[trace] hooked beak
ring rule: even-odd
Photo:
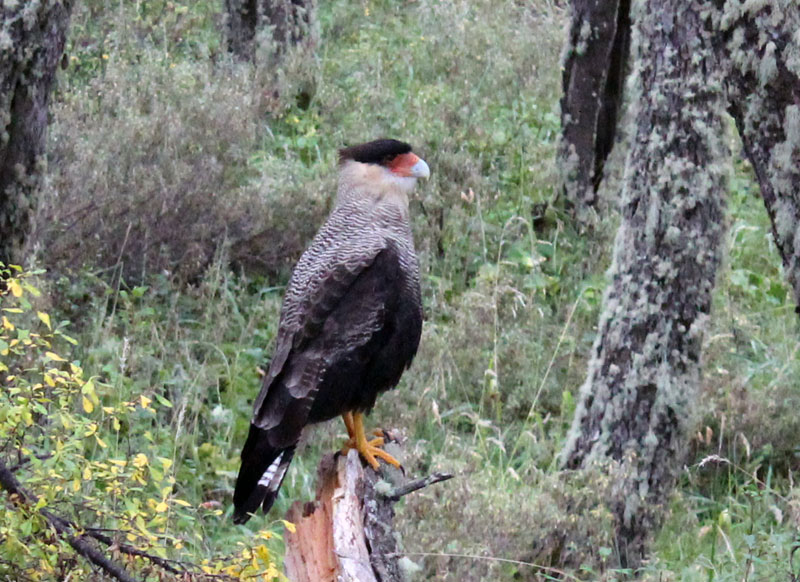
[[[426,178],[426,179],[430,177],[430,170],[428,165],[423,159],[419,158],[417,162],[410,168],[410,176],[417,178]]]
[[[404,154],[396,156],[387,168],[396,175],[403,177],[426,178],[430,177],[430,170],[426,162],[411,152]]]

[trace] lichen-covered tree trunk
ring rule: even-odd
[[[720,70],[710,51],[711,34],[705,28],[699,5],[678,0],[646,0],[634,16],[634,46],[631,142],[622,187],[622,220],[615,243],[611,276],[589,368],[562,460],[565,468],[578,469],[596,464],[609,471],[614,484],[609,506],[616,518],[621,564],[634,568],[642,558],[647,539],[659,521],[659,507],[672,486],[686,445],[685,434],[699,380],[702,336],[711,305],[711,293],[720,256],[720,243],[724,230],[724,197],[727,171],[723,165],[724,152]]]
[[[735,120],[747,155],[753,166],[772,225],[773,237],[781,255],[785,272],[794,292],[794,298],[800,312],[800,4],[795,0],[772,0],[756,3],[733,0],[718,0],[720,11],[717,15],[715,47],[725,71],[725,87],[729,111]]]
[[[58,63],[62,56],[73,2],[69,0],[43,0],[36,2],[0,2],[0,141],[0,262],[20,262],[22,249],[29,228],[44,164],[48,108],[51,90]]]
[[[561,108],[562,135],[559,150],[562,170],[563,192],[576,217],[581,220],[585,219],[589,208],[595,206],[605,163],[614,143],[621,104],[629,49],[630,27],[630,0],[573,0],[570,28],[564,55]]]
[[[229,50],[242,60],[250,60],[254,59],[258,33],[270,27],[276,52],[281,52],[287,46],[297,44],[308,36],[314,9],[314,0],[224,0],[228,21],[227,33]]]

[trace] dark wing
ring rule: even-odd
[[[242,461],[234,496],[235,522],[242,522],[261,504],[266,512],[274,501],[301,432],[309,420],[309,413],[317,397],[327,370],[352,354],[364,357],[359,352],[384,326],[387,316],[401,291],[399,283],[400,264],[395,246],[385,244],[371,251],[350,254],[351,258],[327,268],[318,269],[319,277],[312,286],[312,292],[284,310],[273,359],[255,404],[249,437],[242,452]],[[291,325],[283,323],[294,315]]]

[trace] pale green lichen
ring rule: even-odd
[[[768,42],[765,48],[764,53],[759,68],[759,79],[762,86],[766,86],[770,82],[775,79],[778,73],[777,60],[775,54],[777,48],[774,42]]]
[[[376,492],[380,495],[385,496],[390,494],[393,490],[393,486],[388,481],[381,479],[375,483],[374,488]]]
[[[5,27],[0,32],[0,51],[10,51],[13,47],[13,41],[9,32]]]
[[[398,566],[402,575],[404,580],[408,581],[413,580],[418,573],[422,571],[422,567],[417,564],[406,556],[404,556],[398,560]]]
[[[578,42],[575,47],[575,52],[578,56],[585,54],[588,46],[588,42],[592,34],[592,28],[590,20],[584,20],[581,26],[579,33]]]
[[[626,162],[621,198],[624,218],[615,241],[613,261],[596,343],[563,457],[568,466],[589,466],[610,457],[619,462],[612,504],[622,526],[633,528],[640,540],[654,520],[653,503],[660,503],[674,476],[699,379],[702,330],[711,301],[710,293],[720,257],[725,187],[730,165],[726,163],[719,68],[713,61],[710,34],[702,23],[713,17],[707,10],[702,17],[675,0],[666,2],[648,1],[640,5],[641,14],[634,29],[634,66],[631,121],[632,147]],[[682,57],[688,50],[693,57],[687,60]]]

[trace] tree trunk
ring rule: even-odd
[[[296,501],[287,513],[286,520],[294,524],[294,530],[286,533],[286,548],[285,565],[287,578],[292,582],[403,582],[406,578],[404,570],[414,567],[411,562],[403,559],[393,525],[395,503],[405,495],[434,483],[450,479],[452,475],[438,472],[423,479],[407,481],[402,471],[383,464],[380,474],[363,464],[356,450],[352,450],[346,455],[325,455],[318,467],[317,490],[316,501],[306,504]],[[401,450],[392,442],[387,447],[387,451],[397,458]]]
[[[726,172],[721,162],[724,151],[719,65],[712,60],[710,33],[704,28],[699,6],[678,0],[647,0],[638,12],[634,28],[634,76],[631,119],[631,148],[627,156],[622,191],[622,221],[616,238],[611,275],[591,361],[562,460],[566,468],[577,469],[597,463],[608,466],[614,480],[614,493],[608,504],[616,518],[621,565],[635,568],[643,556],[648,535],[658,525],[661,504],[672,486],[685,446],[685,435],[699,379],[701,343],[710,305],[724,227],[724,200]]]
[[[44,166],[44,160],[49,99],[58,63],[62,56],[73,2],[69,0],[43,0],[35,4],[20,1],[0,3],[0,110],[0,122],[2,129],[0,136],[0,262],[20,262],[22,249],[29,229]]]
[[[558,150],[563,172],[563,195],[577,218],[585,221],[588,209],[596,205],[598,189],[603,176],[603,168],[614,143],[619,113],[622,101],[630,34],[630,0],[573,0],[571,22],[565,54],[562,82],[563,92],[561,103],[562,139]]]
[[[258,33],[270,26],[275,51],[281,53],[287,46],[299,44],[309,33],[314,6],[314,0],[224,0],[228,19],[228,42],[229,50],[242,60],[254,60]]]
[[[785,272],[793,291],[798,313],[800,313],[800,35],[800,5],[794,0],[776,0],[758,4],[755,10],[744,8],[744,2],[717,0],[721,10],[717,17],[718,34],[715,40],[715,47],[725,71],[724,87],[728,98],[728,109],[735,120],[747,155],[754,169],[772,225],[773,237],[781,255]]]

